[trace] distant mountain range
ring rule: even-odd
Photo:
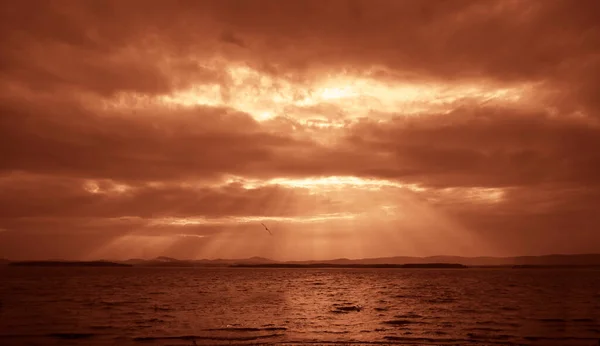
[[[51,266],[60,264],[69,265],[80,263],[85,266],[87,262],[97,266],[104,262],[108,266],[115,264],[140,267],[219,267],[232,266],[255,267],[376,267],[396,267],[405,265],[407,267],[448,267],[449,264],[453,265],[475,267],[514,266],[518,267],[557,266],[600,266],[600,254],[557,255],[506,257],[469,257],[451,256],[407,257],[403,256],[391,257],[356,259],[349,259],[343,258],[330,260],[310,261],[278,261],[260,257],[254,257],[243,259],[220,259],[184,260],[161,256],[153,259],[142,259],[136,258],[123,261],[98,261],[88,262],[66,261],[44,261],[14,262],[4,259],[0,259],[0,265],[39,265],[44,262]]]

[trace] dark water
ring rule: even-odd
[[[347,343],[364,344],[545,345],[600,345],[600,271],[591,269],[572,270],[484,269],[447,270],[419,269],[326,269],[170,268],[18,268],[0,268],[0,345],[136,345],[305,344]]]

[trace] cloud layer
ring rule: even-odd
[[[411,1],[209,1],[158,1],[48,2],[31,0],[2,6],[0,76],[0,256],[15,258],[71,257],[75,258],[155,256],[216,257],[270,256],[280,258],[323,258],[415,254],[501,255],[600,251],[597,214],[592,206],[600,204],[600,105],[597,99],[600,39],[597,1]],[[280,236],[264,239],[259,222],[269,222]],[[32,239],[44,239],[45,249]]]

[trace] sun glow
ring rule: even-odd
[[[275,178],[267,180],[247,179],[239,177],[231,177],[226,180],[226,184],[235,183],[240,183],[245,189],[250,189],[268,185],[279,185],[294,188],[302,188],[326,190],[333,189],[339,190],[349,187],[357,187],[369,190],[378,190],[384,187],[391,187],[404,188],[413,191],[425,191],[426,189],[416,184],[407,184],[386,180],[370,179],[351,176],[327,176],[319,177],[298,179],[282,178]]]
[[[153,256],[158,256],[177,246],[196,247],[194,258],[227,257],[228,253],[236,254],[257,251],[268,257],[292,259],[296,256],[317,259],[329,258],[338,253],[341,257],[350,247],[356,256],[361,257],[371,253],[393,255],[400,251],[407,254],[413,254],[441,251],[442,244],[452,242],[457,249],[468,250],[474,246],[487,247],[467,229],[430,201],[428,197],[436,197],[449,203],[494,203],[502,198],[504,191],[500,189],[460,188],[441,189],[425,188],[386,181],[334,176],[309,179],[275,179],[263,181],[252,181],[232,177],[226,184],[241,184],[244,188],[253,189],[272,184],[277,184],[292,189],[314,189],[333,201],[342,201],[350,208],[332,212],[317,212],[313,210],[302,214],[303,206],[298,204],[299,216],[273,216],[275,206],[286,202],[279,199],[266,204],[260,215],[220,217],[160,217],[147,219],[143,222],[146,226],[136,232],[116,239],[100,249],[95,255],[116,253],[134,243],[141,244]],[[274,233],[273,238],[264,233],[260,223],[266,223]]]
[[[121,94],[110,102],[104,102],[105,107],[127,108],[158,107],[191,107],[198,106],[231,107],[248,113],[258,121],[266,121],[279,116],[290,116],[302,123],[314,122],[316,118],[324,118],[329,126],[341,126],[345,120],[354,120],[369,114],[377,114],[381,117],[401,114],[408,115],[437,112],[446,112],[456,107],[463,101],[472,100],[483,103],[498,102],[505,104],[515,104],[521,102],[532,91],[532,86],[520,85],[505,87],[475,83],[450,84],[434,83],[381,82],[366,76],[355,76],[348,73],[331,74],[323,78],[316,78],[310,82],[295,82],[287,78],[269,76],[246,66],[232,65],[224,68],[222,63],[211,67],[227,77],[217,81],[197,83],[187,88],[177,90],[169,94],[152,97],[141,95]]]
[[[335,88],[325,88],[321,91],[320,96],[321,99],[326,100],[339,99],[353,97],[357,96],[357,93],[353,91],[354,90],[350,87],[339,87]]]
[[[139,238],[160,253],[162,248],[173,246],[179,241],[202,242],[202,248],[198,250],[198,257],[224,256],[250,250],[281,258],[295,253],[304,257],[325,258],[342,249],[339,244],[352,248],[356,254],[411,252],[422,253],[451,242],[467,251],[476,244],[481,248],[485,246],[451,216],[445,214],[440,206],[466,204],[491,205],[504,201],[504,189],[465,188],[436,188],[418,184],[391,180],[363,178],[355,176],[320,176],[304,178],[290,178],[280,177],[263,180],[231,176],[214,187],[236,184],[247,190],[279,185],[285,191],[300,190],[301,202],[281,195],[245,216],[213,217],[190,216],[186,217],[154,218],[147,221],[147,226],[157,232],[170,228],[171,233],[162,238]],[[248,67],[230,65],[221,69],[225,77],[216,82],[201,82],[165,95],[151,96],[122,94],[104,106],[128,110],[148,108],[175,109],[203,106],[232,108],[247,113],[266,127],[287,121],[301,137],[306,129],[312,140],[325,142],[331,137],[334,141],[339,132],[326,129],[343,129],[367,116],[373,120],[383,122],[398,116],[423,116],[427,114],[444,114],[465,104],[491,103],[521,107],[531,101],[532,85],[501,86],[477,83],[415,83],[403,81],[381,81],[371,77],[340,73],[306,81],[268,75]],[[116,193],[120,188],[93,181],[85,188],[91,193]],[[256,237],[263,221],[278,232],[276,237]],[[126,237],[113,245],[117,247],[129,241]],[[185,182],[191,190],[197,185]],[[312,198],[320,204],[315,209]]]
[[[197,217],[175,218],[155,218],[149,221],[149,225],[152,226],[166,225],[175,226],[193,226],[202,225],[211,226],[240,225],[252,223],[257,223],[270,221],[284,223],[310,223],[335,220],[347,220],[356,218],[357,214],[342,212],[344,213],[326,213],[306,216],[288,217],[264,216],[249,216],[231,217],[213,218]]]

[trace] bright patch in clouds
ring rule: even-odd
[[[179,237],[190,238],[202,238],[206,237],[204,235],[192,234],[176,234],[175,236]]]
[[[150,223],[151,226],[169,225],[170,226],[196,226],[200,225],[209,226],[232,226],[248,224],[255,224],[260,225],[261,222],[267,222],[271,221],[281,223],[310,223],[340,220],[350,220],[355,218],[357,214],[349,213],[334,213],[326,214],[320,214],[308,216],[288,217],[260,216],[247,216],[233,217],[211,218],[198,217],[176,218],[154,218]]]
[[[506,194],[505,189],[499,188],[481,188],[473,187],[469,188],[459,187],[455,187],[451,188],[445,188],[437,190],[433,190],[431,195],[427,199],[433,202],[450,203],[475,203],[492,204],[502,202]]]
[[[123,193],[131,189],[130,187],[124,184],[120,184],[112,182],[100,182],[92,180],[87,180],[83,185],[83,189],[88,192],[92,194],[118,194]]]
[[[377,190],[383,187],[393,187],[404,188],[415,191],[424,191],[426,189],[415,184],[404,184],[397,182],[386,180],[382,180],[362,178],[351,176],[328,176],[326,177],[304,178],[300,179],[280,178],[275,178],[267,180],[247,179],[240,177],[231,177],[226,180],[226,184],[233,183],[241,183],[246,189],[250,189],[268,185],[277,185],[295,188],[305,188],[313,190],[318,190],[341,189],[349,187],[353,187],[373,190]]]
[[[273,77],[244,66],[232,66],[225,68],[221,64],[212,67],[228,77],[216,82],[197,84],[185,89],[177,90],[169,94],[151,98],[143,95],[131,94],[121,94],[110,103],[104,106],[122,108],[139,108],[151,106],[184,107],[202,106],[229,107],[241,110],[248,113],[258,121],[264,121],[279,116],[294,116],[299,123],[325,128],[343,126],[344,121],[363,117],[371,113],[413,115],[431,112],[445,112],[454,108],[462,101],[473,101],[482,103],[495,102],[502,104],[516,104],[528,98],[533,90],[532,85],[497,86],[478,83],[469,84],[429,83],[383,82],[364,76],[354,76],[348,73],[332,74],[323,79],[315,79],[309,82],[295,83],[290,79]],[[344,117],[333,120],[330,115],[313,110],[307,119],[303,111],[320,106],[336,107]],[[314,125],[315,119],[324,119],[328,121]]]

